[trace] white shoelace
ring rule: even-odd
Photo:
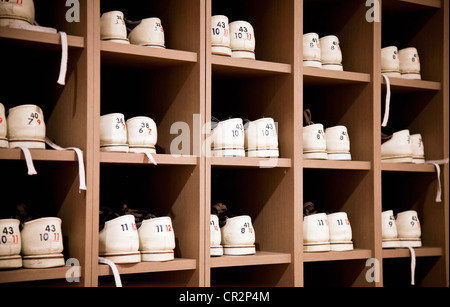
[[[47,138],[45,140],[46,144],[56,150],[61,151],[73,150],[76,154],[78,159],[79,171],[79,180],[80,184],[79,188],[80,192],[80,194],[82,190],[86,191],[87,190],[85,176],[85,171],[84,164],[83,153],[79,148],[71,147],[67,148],[63,148],[57,145],[52,142]]]
[[[26,147],[22,146],[18,146],[22,151],[24,155],[26,163],[28,170],[28,175],[33,176],[33,175],[37,175],[37,172],[34,166],[33,159],[32,161],[32,156],[30,150]]]
[[[64,32],[59,32],[61,38],[62,52],[60,70],[59,77],[57,83],[64,86],[66,77],[67,70],[68,54],[68,43],[67,34]],[[40,26],[36,21],[34,25],[23,24],[12,22],[10,22],[8,27],[17,29],[21,29],[39,32],[43,32],[48,33],[57,34],[58,32],[55,28],[45,27]]]
[[[436,202],[440,203],[441,202],[442,202],[441,194],[442,194],[441,180],[440,175],[441,172],[440,165],[444,165],[450,162],[448,158],[447,159],[439,160],[426,161],[425,163],[427,164],[431,164],[435,166],[437,174],[438,186],[436,198]]]
[[[144,153],[151,162],[152,162],[156,167],[157,163],[151,154],[147,152]]]
[[[61,63],[60,68],[60,72],[59,77],[57,83],[63,86],[65,85],[65,81],[67,72],[68,52],[68,45],[67,34],[64,32],[59,32],[61,38],[62,50]]]
[[[121,278],[116,265],[115,264],[115,263],[107,259],[100,257],[98,257],[99,264],[100,263],[109,265],[113,273],[115,281],[116,287],[122,287],[122,285]]]
[[[412,247],[406,246],[410,251],[411,255],[411,285],[415,286],[415,275],[416,261],[416,257],[414,249]]]
[[[391,93],[390,80],[388,76],[384,74],[382,74],[386,82],[387,89],[385,105],[385,111],[382,127],[386,127],[388,123],[389,119],[390,107]]]
[[[46,137],[45,143],[54,149],[60,151],[73,150],[77,153],[79,168],[79,178],[80,184],[79,188],[81,193],[82,190],[87,190],[85,179],[85,172],[83,155],[82,151],[78,148],[73,147],[69,148],[63,148],[57,145],[52,142]],[[18,146],[22,151],[24,155],[26,163],[28,170],[28,175],[32,176],[38,174],[35,168],[30,150],[24,146]]]

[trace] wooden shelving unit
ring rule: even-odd
[[[381,19],[378,23],[365,20],[368,8],[363,0],[248,0],[241,2],[214,0],[186,0],[146,1],[138,5],[116,0],[80,0],[80,22],[69,23],[64,18],[67,8],[63,2],[56,4],[36,1],[36,18],[39,24],[68,33],[69,56],[66,86],[56,84],[60,66],[61,44],[59,35],[0,27],[0,56],[5,60],[0,78],[0,101],[8,109],[21,104],[37,104],[44,110],[48,138],[60,146],[81,148],[84,155],[87,191],[78,191],[78,156],[72,151],[30,150],[39,175],[27,176],[24,154],[20,149],[0,149],[0,169],[9,176],[1,181],[2,207],[25,203],[63,220],[64,258],[77,260],[80,265],[73,278],[79,278],[78,282],[68,283],[65,277],[70,267],[37,270],[23,269],[0,271],[0,285],[59,285],[90,287],[114,286],[114,278],[110,266],[98,263],[99,210],[101,206],[118,207],[122,205],[151,211],[157,216],[171,216],[176,237],[175,261],[116,265],[125,286],[162,286],[201,287],[241,286],[289,287],[339,286],[390,287],[410,285],[410,251],[406,249],[382,249],[381,213],[386,210],[417,210],[421,222],[423,247],[414,249],[417,259],[416,286],[449,286],[449,165],[441,166],[442,203],[436,203],[437,173],[433,165],[394,164],[381,162],[381,132],[388,134],[405,129],[422,134],[428,161],[449,158],[448,0],[380,0]],[[235,117],[254,120],[264,117],[273,117],[278,126],[280,159],[231,158],[211,158],[206,144],[210,133],[204,129],[212,118]],[[109,113],[123,113],[126,119],[140,115],[152,117],[158,128],[157,154],[153,155],[156,165],[144,154],[100,152],[99,116]],[[310,200],[327,212],[345,211],[351,220],[355,250],[347,252],[303,253],[303,204]],[[211,206],[219,202],[225,203],[233,213],[251,216],[256,235],[256,255],[211,257],[209,252]],[[159,16],[165,30],[166,50],[100,41],[100,15],[111,10],[121,10],[129,21]],[[302,159],[303,110],[310,108],[315,123],[322,123],[325,128],[345,124],[350,134],[352,161],[319,161]],[[245,20],[254,26],[256,41],[256,61],[211,55],[211,15],[227,15],[230,21]],[[417,47],[422,62],[422,80],[391,79],[391,109],[388,127],[381,128],[387,82],[381,75],[381,47]],[[339,36],[345,71],[333,71],[302,67],[302,35],[309,32]],[[367,263],[371,258],[379,262],[381,280],[373,282],[366,280]],[[179,146],[171,146],[184,131],[190,138]]]

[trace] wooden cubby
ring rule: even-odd
[[[0,191],[3,195],[1,214],[21,201],[42,212],[62,218],[65,258],[79,260],[78,282],[66,282],[67,267],[34,270],[22,269],[0,271],[0,286],[67,286],[100,287],[114,286],[114,276],[108,265],[98,263],[99,210],[102,206],[119,207],[123,204],[172,218],[176,238],[175,261],[117,265],[124,286],[207,287],[240,286],[291,287],[339,286],[394,287],[411,285],[409,249],[382,249],[381,213],[386,210],[417,210],[421,222],[423,247],[417,249],[416,286],[449,286],[449,165],[441,165],[442,203],[437,203],[438,173],[433,165],[381,163],[381,135],[407,129],[423,136],[427,161],[449,158],[448,0],[379,0],[380,21],[371,22],[366,19],[369,6],[359,0],[268,0],[258,1],[188,0],[146,1],[138,4],[115,0],[80,0],[80,22],[70,22],[65,19],[67,8],[61,0],[57,5],[36,0],[36,19],[41,26],[53,27],[68,34],[69,55],[66,86],[57,85],[61,53],[60,35],[5,28],[0,28],[0,56],[5,59],[0,77],[0,102],[8,109],[23,104],[36,104],[43,108],[49,139],[62,147],[76,147],[83,150],[87,190],[79,192],[78,159],[74,151],[30,150],[38,175],[28,177],[24,156],[20,149],[0,149],[0,165],[3,175]],[[232,117],[253,120],[272,116],[278,127],[280,159],[210,157],[208,124],[213,116],[219,119]],[[158,130],[156,166],[143,154],[100,152],[100,116],[110,113],[124,113],[126,120],[136,116],[149,116],[156,122]],[[352,226],[354,250],[347,252],[303,253],[303,204],[308,201],[328,212],[347,212]],[[234,214],[251,216],[256,235],[256,255],[211,257],[209,247],[211,205],[223,202]],[[100,15],[111,10],[121,10],[128,20],[136,21],[150,17],[159,17],[164,27],[166,50],[102,41],[100,37]],[[310,108],[313,122],[329,127],[342,124],[347,127],[351,142],[352,161],[304,160],[302,153],[302,127],[306,126],[303,111]],[[256,60],[239,59],[211,54],[211,19],[212,15],[226,15],[230,21],[243,20],[251,23],[255,30]],[[422,80],[390,79],[391,99],[388,127],[381,127],[385,105],[386,84],[381,74],[381,47],[417,47],[421,59]],[[311,32],[338,36],[343,54],[344,72],[303,67],[302,35]],[[368,259],[380,263],[380,279],[374,282],[367,280]],[[183,132],[189,136],[187,141],[173,146]]]

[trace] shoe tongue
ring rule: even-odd
[[[315,208],[314,203],[310,202],[306,202],[303,207],[304,215],[306,216],[318,213],[318,212]]]
[[[219,226],[221,227],[225,226],[226,222],[226,219],[229,218],[234,217],[235,215],[228,211],[228,209],[226,205],[221,203],[216,203],[218,204],[213,205],[211,209],[211,214],[214,214],[218,216],[219,220]]]
[[[115,212],[111,209],[107,207],[101,207],[99,213],[99,229],[100,231],[104,229],[105,223],[116,218],[120,216],[119,214]]]
[[[16,214],[15,218],[20,221],[21,229],[25,223],[34,220],[38,219],[43,217],[44,216],[34,211],[26,205],[22,203],[16,206]]]
[[[391,139],[392,139],[393,136],[391,135],[387,135],[383,133],[381,133],[381,144],[383,144]]]
[[[133,215],[135,218],[136,225],[138,229],[139,229],[142,224],[143,221],[146,220],[155,218],[157,217],[153,214],[145,210],[141,209],[134,209],[128,208],[128,206],[124,204],[121,211],[121,215]]]
[[[304,114],[305,120],[308,125],[312,125],[315,123],[313,122],[312,121],[312,115],[310,109],[306,109],[304,112]]]

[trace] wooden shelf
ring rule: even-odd
[[[154,165],[147,157],[145,154],[129,153],[100,152],[100,159],[101,163],[108,164],[131,164]],[[188,157],[179,157],[171,155],[163,154],[156,154],[152,155],[158,165],[197,165],[199,158],[194,156]]]
[[[163,49],[141,46],[129,44],[129,45],[105,41],[101,41],[101,46],[102,62],[108,64],[117,66],[134,67],[149,67],[156,68],[177,65],[183,64],[196,63],[198,59],[198,55],[194,52],[190,52],[170,49]]]
[[[225,255],[220,257],[211,257],[210,260],[212,268],[226,267],[245,266],[265,265],[278,264],[282,264],[291,263],[291,255],[282,253],[262,252],[257,252],[253,255],[237,256],[229,256]]]
[[[338,85],[349,84],[368,83],[371,81],[371,77],[369,74],[353,72],[341,71],[334,71],[317,68],[305,67],[304,66],[303,71],[304,85],[308,86],[315,85]]]
[[[73,162],[78,161],[77,154],[73,151],[67,151],[47,150],[31,149],[30,151],[33,161],[48,161]],[[26,160],[21,149],[0,149],[0,160]]]
[[[371,170],[371,162],[361,161],[340,161],[320,160],[304,160],[303,165],[305,169],[331,169],[354,170]]]
[[[396,0],[394,1],[386,1],[383,5],[383,9],[390,11],[416,11],[426,9],[437,9],[442,8],[442,0]]]
[[[258,158],[252,158],[230,157],[214,157],[210,159],[212,167],[219,167],[242,168],[286,168],[290,168],[292,165],[291,159],[273,158],[274,159]]]
[[[212,72],[214,76],[228,76],[251,77],[264,76],[271,75],[290,74],[292,70],[291,65],[287,64],[255,60],[243,59],[238,59],[224,56],[212,55]]]
[[[7,39],[19,42],[27,43],[29,45],[33,44],[37,45],[46,46],[61,46],[61,42],[60,35],[58,34],[39,32],[27,30],[10,28],[0,27],[0,39]],[[68,46],[75,48],[84,48],[85,46],[84,38],[76,36],[68,35]]]
[[[361,249],[356,249],[351,251],[337,252],[333,252],[311,253],[304,253],[304,261],[306,262],[329,261],[348,260],[367,259],[371,258],[373,254],[371,250]]]
[[[422,247],[420,248],[414,248],[414,252],[417,258],[418,257],[438,257],[443,255],[443,249],[439,247]],[[410,249],[406,248],[404,249],[383,249],[383,258],[402,258],[411,257]]]
[[[391,91],[400,93],[405,92],[411,92],[434,91],[439,91],[443,88],[440,82],[420,80],[410,80],[399,78],[390,78]],[[383,77],[382,85],[386,85],[386,82]]]
[[[136,274],[143,273],[166,272],[171,271],[194,270],[197,268],[196,259],[191,259],[175,258],[174,260],[165,262],[142,262],[134,264],[118,264],[116,265],[120,274]],[[108,265],[102,264],[98,264],[99,272],[99,276],[104,276],[113,275],[111,269]]]
[[[382,163],[382,171],[399,172],[407,172],[432,173],[436,172],[434,165],[424,164],[411,164],[403,163],[405,164],[397,163]]]
[[[64,266],[64,267],[53,268],[43,269],[28,269],[22,268],[11,270],[0,271],[0,284],[5,283],[27,282],[48,280],[63,279],[65,282],[67,272],[72,268]],[[81,275],[73,275],[73,274],[69,277],[74,278],[81,277]]]

